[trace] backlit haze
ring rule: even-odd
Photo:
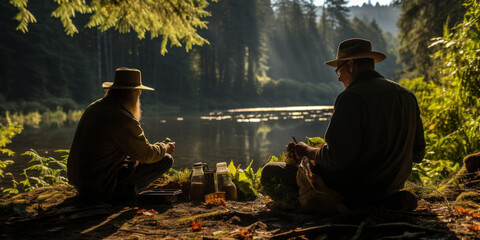
[[[370,1],[366,0],[350,0],[348,4],[348,6],[361,6],[364,4],[362,3],[367,3]],[[388,5],[393,1],[391,0],[370,0],[371,4],[374,5],[378,2],[381,5]],[[323,5],[324,1],[325,0],[316,0],[314,1],[317,6],[319,6]]]

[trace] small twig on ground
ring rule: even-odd
[[[137,233],[147,235],[159,235],[159,233],[149,232],[142,231],[138,231],[126,229],[120,228],[119,231],[123,231],[133,233]]]
[[[122,214],[130,210],[132,210],[131,208],[127,208],[127,209],[122,210],[117,213],[114,214],[110,216],[105,220],[101,223],[92,227],[89,228],[81,232],[83,234],[89,233],[90,232],[106,224],[112,220],[116,218]]]
[[[397,231],[406,231],[410,232],[414,231],[433,232],[442,232],[442,230],[432,229],[403,222],[398,222],[394,223],[389,223],[373,225],[370,226],[363,223],[359,226],[355,225],[331,224],[306,228],[302,229],[296,229],[286,232],[282,233],[272,236],[272,239],[276,240],[287,239],[298,236],[319,234],[324,232],[335,231],[335,232],[342,231],[353,231],[357,230],[355,236],[351,239],[355,239],[356,235],[360,236],[363,231],[375,231],[373,232],[382,231],[388,232]]]
[[[408,211],[394,210],[388,209],[386,210],[390,213],[399,214],[411,215],[418,216],[436,216],[439,214],[431,213],[424,213]]]
[[[367,222],[363,221],[358,228],[355,234],[351,239],[352,240],[357,240],[359,239],[361,235],[363,230],[366,223]]]
[[[306,235],[317,234],[322,232],[331,231],[353,231],[357,229],[358,227],[357,225],[353,225],[333,224],[328,224],[326,225],[318,226],[301,229],[296,229],[286,232],[274,235],[271,239],[274,240],[288,239],[297,236]]]
[[[207,213],[197,215],[183,218],[181,218],[175,221],[178,224],[190,224],[194,221],[197,220],[204,219],[212,217],[219,216],[227,215],[231,213],[231,212],[227,210],[225,211],[218,211]]]
[[[442,232],[442,230],[428,228],[408,223],[404,222],[395,222],[393,223],[386,223],[374,225],[370,227],[369,226],[369,230],[382,231],[390,231],[401,230],[410,231],[410,232],[415,230],[419,231],[434,232]]]
[[[375,239],[378,240],[387,240],[408,239],[416,239],[420,237],[421,236],[426,234],[426,232],[417,232],[413,233],[405,232],[405,233],[401,235],[391,236],[386,236]]]
[[[267,227],[267,225],[261,221],[258,221],[254,223],[247,227],[247,229],[255,230],[260,229],[266,229]]]

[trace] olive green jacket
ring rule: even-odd
[[[110,200],[117,184],[117,173],[124,159],[129,156],[133,159],[143,163],[154,163],[165,157],[165,145],[161,143],[150,144],[146,138],[140,124],[131,113],[113,98],[108,96],[93,102],[84,112],[78,124],[73,141],[67,163],[68,169],[68,178],[71,184],[75,186],[81,195],[93,196],[98,199]]]
[[[325,135],[326,144],[316,153],[316,168],[327,186],[339,192],[347,198],[360,200],[361,197],[366,201],[382,199],[402,189],[412,170],[412,162],[421,162],[425,152],[425,144],[423,128],[418,105],[414,94],[397,83],[387,80],[374,71],[361,74],[336,99],[332,117]]]

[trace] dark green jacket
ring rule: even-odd
[[[425,144],[423,128],[417,101],[413,93],[400,85],[384,78],[376,72],[366,72],[358,76],[336,99],[332,118],[325,135],[326,144],[316,153],[316,168],[326,185],[344,195],[347,199],[355,201],[373,201],[380,200],[396,192],[403,187],[412,170],[412,162],[421,162],[425,152]]]
[[[94,102],[86,109],[79,122],[77,127],[67,163],[69,182],[74,185],[80,194],[99,199],[110,201],[117,183],[116,181],[117,173],[125,158],[128,156],[143,163],[154,163],[165,157],[165,145],[161,143],[150,144],[146,138],[140,124],[130,112],[114,99],[110,95]]]

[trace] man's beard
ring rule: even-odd
[[[141,119],[141,112],[142,114],[141,108],[141,104],[139,96],[136,101],[134,103],[130,102],[131,103],[126,104],[126,108],[133,114],[137,121],[140,121]]]

